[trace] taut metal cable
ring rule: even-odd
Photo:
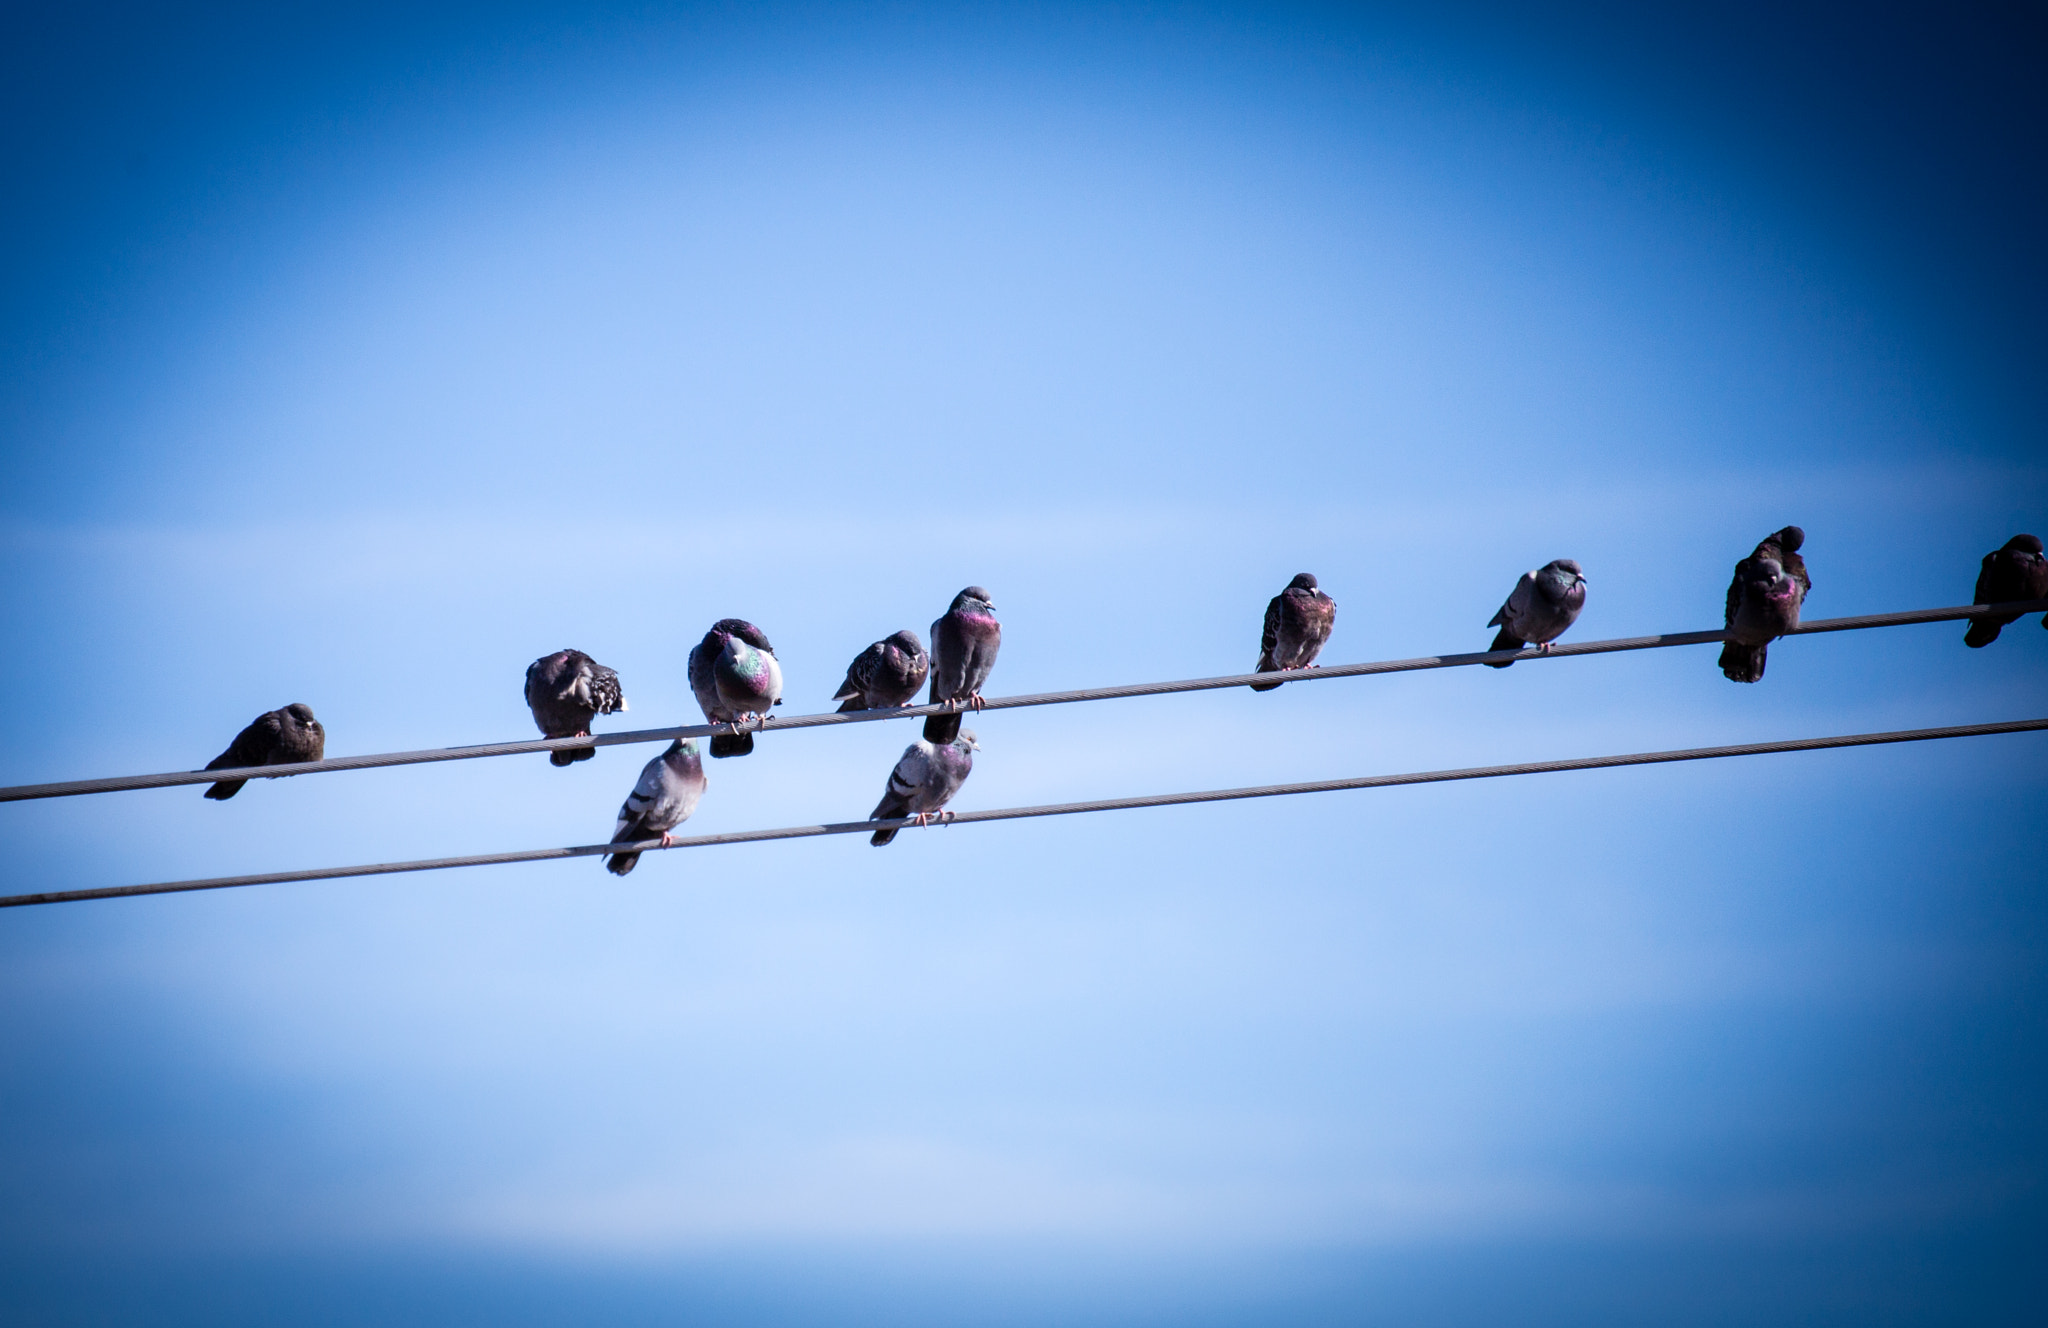
[[[187,771],[0,787],[0,802],[16,801],[237,780],[268,779],[306,774],[548,752],[558,750],[672,740],[735,732],[730,724],[700,724],[554,739],[542,739],[332,758],[321,761],[203,771]],[[987,699],[982,709],[993,710],[1232,688],[1256,682],[1300,682],[1517,661],[1552,659],[1699,644],[1719,644],[1728,638],[1723,629],[1553,645],[1549,650],[1490,651],[1012,696]],[[1820,620],[1804,623],[1787,635],[1804,635],[1961,620],[1997,613],[2048,611],[2048,600],[1982,606],[1962,606]],[[769,718],[748,731],[775,731],[920,717],[945,711],[944,705],[925,705],[887,709]]]
[[[2048,730],[2048,717],[2040,718],[1938,728],[1858,734],[1582,758],[1056,804],[960,813],[949,818],[949,825],[1291,795],[1840,748]],[[915,824],[909,817],[791,827],[677,838],[667,845],[658,839],[625,844],[598,844],[454,857],[0,897],[0,907],[9,907],[558,859],[858,833]]]

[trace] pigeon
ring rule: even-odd
[[[1306,572],[1295,575],[1284,591],[1269,603],[1264,620],[1261,652],[1254,672],[1267,672],[1310,667],[1333,630],[1335,601],[1319,589],[1316,576]],[[1265,691],[1280,687],[1280,682],[1251,683],[1252,690]]]
[[[206,770],[252,767],[322,760],[324,752],[324,729],[309,707],[300,702],[261,715],[238,734],[227,750],[206,765]],[[242,789],[246,780],[224,780],[212,784],[203,794],[208,799],[227,800]]]
[[[525,697],[540,732],[547,738],[588,736],[593,716],[628,710],[616,672],[595,662],[589,655],[567,648],[533,662],[526,672]],[[560,768],[595,756],[595,747],[550,751],[551,764]]]
[[[1501,609],[1487,625],[1501,628],[1489,649],[1493,651],[1518,650],[1531,643],[1547,654],[1551,643],[1571,626],[1584,607],[1588,585],[1576,560],[1560,558],[1522,576]],[[1489,662],[1490,667],[1507,668],[1513,660]]]
[[[833,699],[843,702],[839,712],[900,707],[911,704],[930,672],[930,658],[916,632],[906,629],[867,647],[850,665],[844,682]]]
[[[733,724],[742,730],[766,717],[770,707],[782,702],[782,674],[771,645],[760,629],[741,619],[720,619],[690,653],[687,678],[708,722]],[[710,755],[718,758],[748,755],[753,750],[753,732],[742,731],[711,736]]]
[[[1753,683],[1764,677],[1768,643],[1798,625],[1802,602],[1812,587],[1800,550],[1805,536],[1798,526],[1788,526],[1762,540],[1750,556],[1738,563],[1727,595],[1725,626],[1730,635],[1718,660],[1723,673],[1733,681]]]
[[[986,589],[970,585],[956,596],[946,614],[931,625],[930,703],[948,705],[948,712],[927,716],[922,736],[934,745],[952,742],[961,731],[961,708],[971,706],[978,711],[984,703],[980,692],[994,665],[1001,642],[1001,628]]]
[[[1973,604],[1992,604],[2048,598],[2048,558],[2044,558],[2042,539],[2030,534],[2018,534],[2003,546],[1983,558]],[[2021,613],[1982,616],[1972,620],[1964,638],[1966,645],[1980,649],[1998,638],[2003,626],[2017,620]],[[2044,614],[2043,625],[2048,628],[2048,614]]]
[[[636,843],[659,836],[664,848],[673,841],[669,832],[692,815],[708,783],[695,741],[679,739],[645,765],[636,784],[622,805],[611,844]],[[632,871],[640,858],[640,853],[614,853],[605,858],[605,868],[622,877]]]
[[[953,815],[941,809],[956,794],[972,770],[974,751],[979,750],[974,731],[962,729],[953,739],[941,745],[921,738],[907,747],[890,775],[886,793],[869,817],[873,820],[913,817],[921,827],[935,817],[943,823]],[[897,826],[876,831],[871,838],[871,846],[885,846],[897,835]]]

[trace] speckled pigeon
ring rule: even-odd
[[[781,670],[769,642],[760,629],[741,619],[720,619],[689,654],[688,679],[707,721],[745,726],[766,718],[771,705],[781,704],[783,685]],[[709,748],[711,757],[745,756],[753,751],[753,732],[712,735]]]
[[[670,830],[689,818],[701,799],[708,782],[695,741],[679,739],[645,765],[636,784],[621,808],[611,843],[635,843],[659,837],[665,847],[671,842]],[[606,856],[605,868],[620,876],[630,873],[639,860],[640,853],[619,853]]]
[[[1331,633],[1334,622],[1335,601],[1319,588],[1316,576],[1306,572],[1297,574],[1279,596],[1270,601],[1265,615],[1261,650],[1255,672],[1267,672],[1310,667]],[[1251,683],[1252,690],[1267,691],[1283,685],[1279,682]]]
[[[1550,644],[1574,623],[1585,605],[1588,585],[1576,560],[1560,558],[1522,576],[1504,604],[1487,625],[1501,628],[1489,649],[1493,651],[1518,650],[1531,643],[1547,654]],[[1488,664],[1496,668],[1510,667],[1512,659]]]
[[[927,716],[922,734],[926,740],[937,745],[951,742],[961,732],[961,708],[982,708],[981,690],[994,666],[1001,641],[1001,628],[986,589],[971,585],[958,594],[946,614],[931,625],[930,703],[949,705],[949,712]]]
[[[956,794],[973,768],[973,752],[979,750],[974,731],[962,729],[951,741],[939,745],[923,738],[908,746],[889,777],[887,791],[869,818],[873,820],[915,817],[921,826],[935,816],[942,822],[951,817],[941,809]],[[885,846],[895,838],[897,827],[876,830],[870,841],[873,846]]]
[[[260,715],[239,733],[227,750],[206,765],[206,770],[254,767],[322,760],[324,753],[324,729],[307,705],[297,703]],[[231,798],[244,787],[246,780],[224,780],[210,785],[203,796],[219,801]]]
[[[545,738],[588,736],[594,716],[628,710],[616,672],[577,650],[565,649],[535,661],[526,672],[525,697],[537,726]],[[550,751],[550,764],[561,768],[595,756],[595,747]]]
[[[868,647],[850,665],[845,680],[833,699],[842,702],[839,712],[900,707],[910,704],[923,686],[930,671],[930,659],[922,642],[914,631],[906,629]]]
[[[1798,625],[1804,598],[1812,587],[1800,549],[1805,538],[1801,528],[1789,525],[1761,541],[1750,556],[1738,563],[1726,599],[1725,628],[1731,635],[1718,660],[1724,675],[1733,681],[1755,683],[1765,675],[1768,643]]]
[[[2048,598],[2048,558],[2044,558],[2042,539],[2030,534],[2018,534],[2003,546],[1983,558],[1973,604],[1992,604]],[[1997,639],[2003,627],[2024,615],[2016,613],[1986,616],[1972,620],[1964,638],[1968,646],[1979,649]],[[2048,628],[2048,614],[2044,614],[2043,626]]]

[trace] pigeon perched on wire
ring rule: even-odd
[[[679,739],[645,765],[636,784],[622,805],[611,844],[637,843],[658,837],[665,848],[673,841],[670,832],[693,813],[708,784],[695,741]],[[607,855],[604,866],[621,877],[631,872],[641,856],[638,852]]]
[[[1318,587],[1317,577],[1306,572],[1297,574],[1279,596],[1270,601],[1265,616],[1260,657],[1254,671],[1261,673],[1310,667],[1328,639],[1334,623],[1335,601]],[[1281,686],[1281,682],[1251,683],[1252,690],[1267,691]]]
[[[1812,587],[1800,549],[1805,535],[1798,526],[1788,526],[1762,540],[1750,556],[1738,563],[1726,599],[1725,626],[1731,637],[1725,644],[1718,664],[1730,680],[1754,684],[1764,676],[1769,642],[1798,626],[1803,600]]]
[[[746,755],[753,751],[754,737],[748,726],[757,726],[771,707],[782,702],[783,677],[769,641],[760,629],[742,619],[720,619],[688,656],[688,682],[708,722],[733,724],[739,731],[710,737],[710,756],[721,758]]]
[[[918,826],[928,825],[933,818],[943,823],[953,815],[942,810],[972,771],[974,751],[979,750],[974,731],[962,729],[952,740],[939,745],[922,738],[908,746],[889,776],[887,791],[868,819],[875,820],[914,817]],[[870,840],[872,846],[887,846],[897,834],[897,826],[876,831]]]
[[[867,647],[850,665],[845,680],[833,699],[842,702],[839,712],[900,707],[910,704],[929,676],[931,660],[916,632],[906,629]]]
[[[2042,539],[2030,534],[2018,534],[1983,559],[1972,603],[1984,605],[2048,598],[2048,558],[2044,558]],[[1997,639],[2003,627],[2024,615],[2015,613],[1985,616],[1971,620],[1964,639],[1968,646],[1979,649]],[[2043,626],[2048,629],[2048,614],[2044,614]]]
[[[980,692],[994,665],[1001,642],[1001,628],[987,590],[971,585],[956,595],[947,613],[931,625],[930,703],[947,705],[948,712],[926,716],[923,737],[936,745],[951,742],[962,731],[960,710],[970,706],[978,711],[984,703]]]
[[[588,736],[594,716],[628,710],[616,672],[577,650],[566,649],[536,660],[526,671],[525,697],[535,722],[544,738]],[[595,747],[555,750],[549,753],[551,764],[560,768],[595,756]]]
[[[1501,608],[1487,625],[1501,628],[1489,649],[1493,651],[1518,650],[1532,644],[1547,654],[1551,643],[1573,624],[1585,605],[1588,585],[1576,560],[1558,559],[1523,575]],[[1507,668],[1513,660],[1489,662],[1490,667]]]
[[[259,716],[241,731],[225,751],[205,766],[206,771],[316,761],[324,756],[324,729],[307,705],[295,703]],[[222,780],[209,786],[203,796],[215,800],[230,799],[245,786],[246,780]]]

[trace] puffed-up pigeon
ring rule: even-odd
[[[1270,601],[1265,615],[1260,656],[1254,671],[1260,673],[1311,667],[1330,634],[1334,623],[1335,601],[1318,587],[1317,577],[1305,572],[1296,575],[1281,594]],[[1281,686],[1281,682],[1251,683],[1252,690],[1267,691]]]
[[[669,832],[692,815],[706,788],[708,782],[695,741],[677,739],[661,754],[646,763],[636,784],[621,807],[611,844],[635,843],[659,837],[665,847],[672,841]],[[639,859],[640,853],[617,853],[605,857],[605,868],[622,877],[632,871]]]
[[[1489,649],[1493,651],[1517,650],[1532,644],[1547,653],[1551,643],[1573,624],[1585,605],[1588,584],[1577,561],[1559,558],[1538,569],[1523,574],[1508,599],[1487,625],[1501,628]],[[1490,662],[1489,667],[1508,668],[1513,660]]]
[[[536,725],[545,738],[588,736],[594,716],[628,710],[616,672],[598,663],[581,651],[566,648],[535,661],[526,671],[525,696]],[[595,747],[550,751],[550,764],[561,768],[595,756]]]
[[[1729,680],[1753,683],[1764,677],[1769,642],[1798,626],[1803,600],[1812,587],[1800,549],[1805,538],[1801,528],[1789,525],[1761,541],[1751,555],[1738,563],[1726,598],[1725,627],[1731,637],[1725,644],[1718,663]]]
[[[708,722],[746,727],[766,718],[770,707],[782,702],[783,678],[771,645],[762,630],[743,620],[731,618],[719,620],[689,654],[688,680]],[[709,750],[712,757],[743,756],[753,751],[754,739],[751,730],[711,736]]]
[[[922,738],[908,746],[890,774],[886,793],[871,814],[871,820],[913,817],[923,826],[936,816],[942,823],[952,815],[941,810],[957,792],[973,769],[973,752],[979,749],[974,731],[962,729],[953,739],[940,745]],[[870,840],[872,846],[884,846],[894,840],[898,827],[877,830]]]
[[[307,705],[295,703],[259,716],[241,731],[225,751],[206,765],[205,770],[212,770],[319,761],[324,755],[324,729]],[[243,788],[246,780],[224,780],[210,785],[203,795],[208,799],[227,800]]]
[[[937,745],[952,742],[961,730],[961,708],[982,708],[981,690],[994,666],[1001,641],[1001,628],[986,589],[971,585],[957,595],[945,615],[931,625],[930,703],[948,705],[948,712],[926,716],[923,733],[925,739]]]
[[[903,707],[911,703],[929,675],[931,660],[916,632],[906,629],[869,646],[850,664],[845,680],[833,699],[842,702],[839,712]]]
[[[2003,547],[1983,557],[1973,603],[1983,605],[2048,598],[2048,557],[2044,557],[2042,539],[2030,534],[2019,534],[2010,539]],[[1964,638],[1968,646],[1979,649],[1997,639],[2003,627],[2024,615],[2015,613],[1981,617],[1972,620]],[[2043,626],[2048,629],[2048,614],[2044,614]]]

